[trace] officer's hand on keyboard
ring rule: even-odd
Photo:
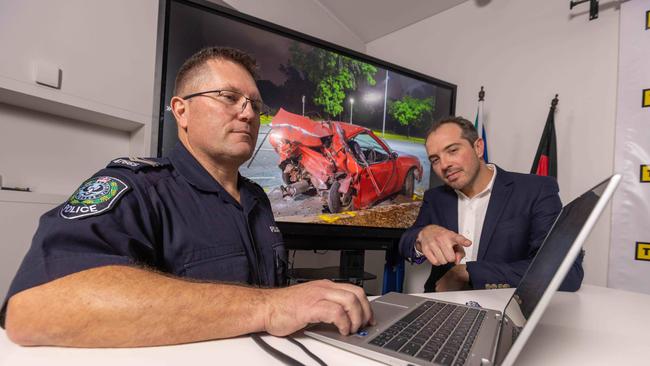
[[[311,323],[330,323],[335,325],[341,334],[345,335],[356,332],[363,326],[374,323],[371,307],[362,288],[351,284],[337,283],[325,280],[304,283],[280,289],[272,289],[267,291],[265,299],[266,310],[265,330],[272,335],[283,336],[290,334],[303,328]]]

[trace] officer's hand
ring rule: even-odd
[[[437,225],[428,225],[421,230],[418,235],[416,241],[416,248],[425,255],[428,260],[434,265],[443,265],[447,263],[454,263],[458,264],[465,255],[464,247],[468,247],[472,244],[470,240],[461,235]]]
[[[336,283],[326,280],[309,282],[280,289],[269,290],[268,305],[265,322],[265,330],[272,335],[285,336],[301,329],[311,323],[327,323],[334,324],[343,336],[355,332],[363,326],[374,323],[372,311],[369,303],[362,288],[351,284]]]

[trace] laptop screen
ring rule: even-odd
[[[529,319],[562,263],[606,188],[607,188],[610,178],[580,196],[565,206],[556,220],[553,226],[507,305],[504,311],[504,320],[502,324],[498,343],[497,360],[498,365],[506,354]]]

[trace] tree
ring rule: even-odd
[[[305,48],[294,42],[290,47],[290,57],[289,64],[303,74],[305,78],[316,85],[313,102],[323,107],[324,111],[331,117],[339,115],[343,112],[343,103],[346,97],[346,92],[356,90],[359,80],[364,80],[371,86],[376,84],[374,76],[377,72],[377,68],[369,64],[322,49],[313,47]]]
[[[407,126],[407,136],[410,137],[410,127],[422,123],[422,118],[426,112],[431,112],[433,109],[433,98],[430,97],[425,99],[414,98],[408,95],[404,95],[401,99],[389,102],[389,114],[403,126]]]

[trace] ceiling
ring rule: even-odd
[[[311,0],[319,4],[365,43],[373,41],[386,35],[444,11],[462,3],[468,0],[404,0],[400,1],[394,0]]]
[[[299,14],[306,12],[316,17],[325,15],[339,23],[342,27],[356,36],[362,43],[366,44],[401,29],[454,7],[469,0],[309,0],[208,0],[208,1],[237,10],[244,13],[277,23],[282,16],[278,17],[278,13],[282,13],[289,9],[295,10]],[[492,0],[472,0],[481,5],[489,2]]]

